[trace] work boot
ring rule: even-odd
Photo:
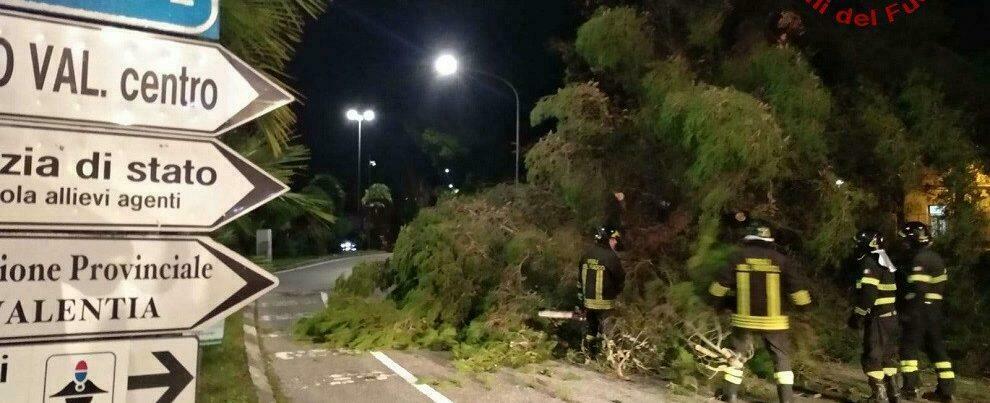
[[[951,394],[949,395],[943,394],[936,390],[937,391],[927,392],[923,394],[922,398],[930,401],[939,402],[952,402],[955,400]]]
[[[874,403],[888,403],[888,399],[887,392],[884,382],[881,380],[876,380],[871,378],[869,381],[869,385],[871,389],[872,394],[867,400],[867,402]]]
[[[740,385],[735,384],[728,382],[726,382],[723,387],[721,398],[722,401],[730,403],[738,403],[738,397],[737,397]]]
[[[886,387],[888,394],[888,401],[891,403],[898,403],[900,397],[901,379],[899,375],[894,375],[892,376],[886,376],[885,379]]]
[[[904,373],[902,377],[903,383],[900,392],[901,397],[906,400],[916,400],[919,396],[920,377],[918,372],[912,372],[910,373]]]
[[[793,403],[793,385],[784,385],[778,384],[777,388],[779,400],[780,403]]]
[[[954,401],[953,397],[954,389],[954,382],[950,379],[945,380],[943,379],[939,379],[938,384],[935,391],[925,393],[922,398],[937,402],[950,402]]]

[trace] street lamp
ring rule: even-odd
[[[362,130],[363,122],[367,121],[369,122],[374,120],[376,116],[374,111],[369,109],[364,111],[363,113],[359,112],[355,109],[349,109],[346,113],[346,118],[350,121],[356,121],[358,125],[358,151],[357,158],[358,156],[357,185],[357,195],[360,205],[361,173],[362,160],[361,156],[362,138]]]
[[[520,170],[520,99],[518,91],[514,85],[506,79],[498,75],[484,71],[475,69],[467,69],[468,71],[493,78],[508,86],[511,90],[515,98],[516,106],[516,131],[515,154],[515,183],[519,184]],[[434,68],[439,77],[446,77],[456,74],[460,68],[458,59],[453,54],[445,53],[437,57],[434,63]]]

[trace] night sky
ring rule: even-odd
[[[467,179],[477,184],[505,181],[512,177],[515,106],[511,92],[505,85],[480,75],[459,73],[457,77],[437,78],[431,64],[440,51],[449,51],[459,56],[462,67],[479,69],[500,75],[517,85],[522,101],[522,141],[524,150],[546,132],[546,128],[528,128],[528,113],[539,98],[552,93],[563,84],[563,64],[550,46],[553,39],[572,40],[580,19],[572,0],[553,0],[498,2],[479,0],[446,1],[342,0],[331,2],[324,16],[309,24],[290,71],[303,98],[297,108],[300,118],[299,132],[312,151],[313,173],[328,173],[341,180],[349,194],[353,192],[356,173],[357,124],[345,120],[344,113],[348,107],[372,107],[379,118],[364,129],[364,187],[372,180],[388,183],[399,197],[403,197],[412,175],[418,175],[434,186],[446,181],[414,144],[413,133],[432,128],[458,136],[471,157],[470,163],[455,168],[453,179],[460,187]],[[379,166],[368,173],[368,160],[375,160]]]

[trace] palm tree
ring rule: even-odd
[[[291,88],[284,82],[288,77],[285,70],[294,53],[294,48],[302,38],[303,28],[307,18],[315,18],[325,10],[326,0],[222,0],[220,4],[221,31],[220,42],[250,65],[261,71],[284,88]],[[290,192],[234,222],[217,233],[216,237],[223,242],[243,250],[250,249],[256,228],[264,228],[299,233],[315,239],[327,238],[331,232],[330,226],[335,222],[333,195],[309,185],[299,191]],[[294,127],[297,117],[290,107],[282,107],[227,134],[223,140],[234,149],[281,181],[291,184],[294,177],[308,169],[309,150],[303,145],[294,142]]]

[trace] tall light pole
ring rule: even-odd
[[[360,209],[360,204],[361,196],[360,192],[361,188],[361,181],[362,159],[361,155],[362,145],[362,130],[363,122],[367,121],[369,122],[374,120],[376,116],[374,111],[369,109],[364,111],[363,113],[359,113],[356,109],[351,109],[346,112],[346,118],[350,121],[356,121],[358,125],[358,140],[357,163],[357,199]]]
[[[467,71],[487,76],[495,79],[501,82],[510,88],[515,98],[516,108],[515,135],[515,183],[518,184],[520,177],[520,114],[521,110],[519,93],[515,86],[505,78],[495,74],[475,69],[468,69]],[[459,62],[456,57],[448,53],[438,56],[434,63],[434,68],[437,74],[442,77],[450,76],[455,74],[460,70]]]

